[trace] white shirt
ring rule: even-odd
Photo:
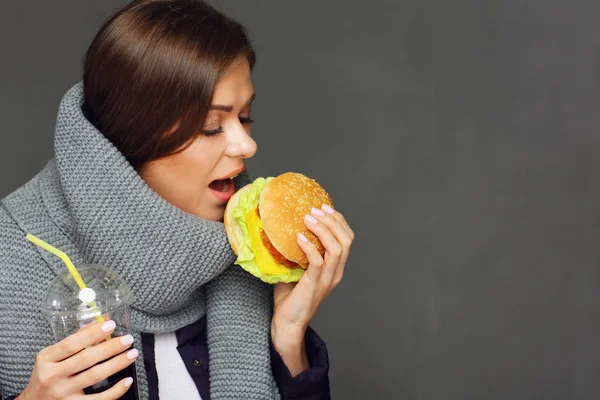
[[[160,400],[179,400],[183,399],[190,400],[201,400],[201,397],[193,380],[189,374],[183,361],[177,349],[178,343],[175,332],[154,334],[155,342],[154,350],[155,354],[155,363],[158,379],[158,392]]]

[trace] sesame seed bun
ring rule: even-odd
[[[289,260],[299,264],[308,264],[308,259],[296,242],[298,233],[303,233],[323,257],[325,250],[317,236],[307,229],[304,223],[304,217],[310,213],[312,207],[320,209],[323,204],[333,206],[330,196],[315,180],[298,173],[288,172],[272,179],[265,187],[261,194],[258,207],[264,230],[271,243],[279,253]]]

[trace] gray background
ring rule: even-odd
[[[358,235],[343,283],[323,305],[314,325],[329,345],[334,399],[588,399],[600,397],[600,277],[598,271],[600,224],[599,98],[600,48],[599,2],[495,0],[479,1],[247,1],[219,0],[218,6],[247,26],[260,58],[253,78],[259,96],[254,111],[259,152],[250,166],[254,175],[270,175],[294,169],[316,178],[330,191],[338,209],[345,213]],[[101,22],[125,1],[45,1],[0,1],[0,121],[0,196],[11,192],[38,171],[52,155],[53,126],[60,98],[79,78],[83,53]]]

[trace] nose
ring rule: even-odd
[[[231,129],[228,130],[228,145],[226,151],[226,155],[233,158],[250,158],[254,156],[257,150],[257,144],[248,133],[242,124],[238,122],[238,123],[232,125]]]

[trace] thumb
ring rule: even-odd
[[[275,307],[282,301],[286,299],[291,293],[296,285],[296,283],[287,283],[282,282],[274,284],[274,301]]]

